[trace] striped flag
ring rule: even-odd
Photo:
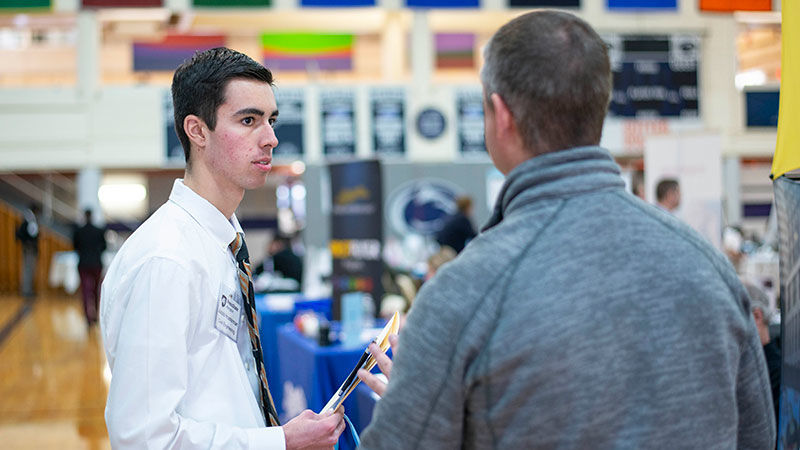
[[[344,71],[352,69],[352,60],[354,35],[350,34],[282,33],[263,33],[261,37],[263,61],[265,66],[272,70],[306,71],[304,70]]]
[[[134,71],[173,71],[183,62],[191,57],[198,51],[202,51],[216,47],[225,46],[226,39],[224,35],[202,35],[180,34],[168,34],[164,39],[158,42],[133,42],[133,65]]]

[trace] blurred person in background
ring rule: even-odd
[[[269,244],[268,249],[268,255],[263,262],[256,266],[254,273],[256,275],[266,272],[273,272],[285,278],[296,280],[300,288],[302,288],[303,272],[304,268],[302,258],[295,253],[292,247],[292,242],[289,237],[281,235],[276,235]]]
[[[656,201],[657,206],[666,211],[672,214],[679,207],[681,199],[680,187],[678,181],[674,179],[663,179],[656,185]]]
[[[776,313],[770,305],[768,296],[763,288],[752,282],[748,281],[744,281],[743,283],[748,292],[753,319],[757,327],[760,340],[763,349],[767,367],[769,372],[776,423],[778,418],[781,377],[781,354],[780,337],[771,338],[769,327]]]
[[[40,230],[37,216],[39,212],[39,208],[36,204],[32,204],[23,212],[23,220],[16,231],[16,238],[21,242],[22,248],[21,294],[23,298],[30,299],[35,298],[35,275],[38,259],[38,252],[39,234]]]
[[[73,245],[78,257],[78,269],[85,316],[88,325],[94,325],[98,320],[98,309],[103,266],[102,255],[108,246],[105,237],[105,230],[96,226],[92,222],[92,210],[87,208],[84,212],[84,225],[77,228],[73,235]]]
[[[453,249],[457,253],[461,252],[469,241],[475,237],[476,233],[470,218],[472,214],[472,199],[467,196],[461,196],[456,199],[456,205],[457,209],[455,213],[447,219],[442,229],[436,233],[435,240],[442,246],[447,246]]]

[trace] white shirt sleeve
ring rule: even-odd
[[[116,305],[125,305],[117,336],[113,373],[106,413],[106,421],[113,449],[151,448],[156,449],[254,449],[285,450],[284,430],[280,427],[243,428],[221,423],[201,422],[182,416],[179,411],[183,399],[187,392],[190,342],[198,313],[201,284],[200,277],[175,261],[164,258],[149,259],[135,274],[130,274],[130,281],[117,287],[116,295],[129,297],[126,302],[115,299]]]

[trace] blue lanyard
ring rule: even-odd
[[[355,428],[350,420],[345,413],[344,418],[346,422],[346,428],[349,428],[354,444],[357,449],[360,445],[360,439],[358,434]],[[338,441],[334,448],[338,450],[339,446]]]

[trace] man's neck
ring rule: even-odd
[[[223,190],[214,182],[214,177],[207,171],[202,168],[194,168],[191,170],[187,169],[184,175],[184,185],[208,201],[213,205],[230,221],[234,213],[244,196],[244,191],[231,193]]]

